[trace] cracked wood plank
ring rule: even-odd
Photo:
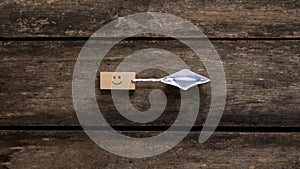
[[[172,1],[139,1],[103,0],[99,1],[91,0],[69,0],[65,1],[51,0],[35,1],[9,0],[0,1],[0,37],[4,37],[8,38],[15,37],[89,37],[97,30],[106,24],[117,18],[131,14],[142,12],[160,12],[173,14],[189,21],[198,26],[210,38],[300,38],[300,19],[299,15],[300,11],[300,2],[297,0],[272,0],[262,1],[258,0],[250,1],[242,1],[238,0],[230,1],[222,1],[218,0],[208,1],[198,1],[194,0],[182,1],[178,0]]]
[[[25,168],[42,168],[46,169],[55,168],[103,168],[107,169],[112,168],[178,168],[182,169],[199,168],[247,168],[251,169],[256,168],[297,168],[300,164],[300,135],[296,133],[234,133],[224,132],[220,133],[216,132],[207,142],[200,144],[197,141],[198,133],[194,132],[188,134],[184,140],[172,149],[162,154],[153,157],[137,159],[117,156],[100,148],[94,143],[81,131],[1,131],[0,150],[0,168],[10,168],[14,169]],[[156,135],[158,132],[128,132],[122,133],[136,137],[142,137]]]
[[[226,105],[220,126],[291,127],[299,127],[300,116],[299,111],[300,107],[299,64],[299,41],[212,41],[220,56],[223,63],[227,80],[227,98]],[[72,102],[72,77],[75,61],[85,41],[52,41],[14,42],[10,41],[1,43],[0,49],[1,61],[0,69],[1,73],[0,78],[0,112],[0,125],[5,126],[18,125],[16,126],[65,126],[79,126]],[[165,112],[156,120],[148,124],[133,123],[127,120],[116,111],[111,99],[111,93],[107,91],[99,91],[99,74],[96,81],[96,96],[100,109],[109,123],[118,126],[137,126],[141,125],[162,126],[170,126],[176,118],[180,103],[180,94],[177,88],[162,84],[144,83],[137,84],[135,92],[131,93],[131,101],[138,110],[146,110],[150,107],[148,96],[151,91],[157,88],[161,89],[167,94],[168,102]],[[176,41],[154,41],[124,41],[112,49],[102,62],[99,71],[113,71],[123,59],[134,52],[144,48],[155,47],[171,51],[180,57],[196,72],[207,76],[205,69],[200,61],[190,49]],[[199,126],[203,125],[207,115],[210,103],[210,84],[200,86],[201,105],[195,125]],[[138,77],[164,77],[166,73],[156,70],[148,70],[138,74]]]

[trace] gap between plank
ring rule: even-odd
[[[0,41],[85,41],[89,40],[90,37],[8,37],[10,38],[4,37],[0,37]],[[254,41],[261,40],[271,41],[278,40],[300,40],[300,37],[296,37],[278,38],[229,38],[223,37],[225,38],[208,38],[209,40],[214,41],[243,41],[250,40]],[[176,39],[169,37],[131,37],[127,38],[123,37],[127,40],[163,40],[167,41],[172,40],[176,40]],[[112,37],[94,37],[90,39],[99,40],[105,40],[107,41],[116,39],[118,38]],[[188,40],[201,40],[198,38],[183,38],[181,39]]]
[[[290,133],[291,132],[295,132],[300,133],[300,127],[231,127],[219,126],[221,127],[217,127],[216,132],[261,132],[268,133],[281,132],[285,133],[286,132]],[[80,131],[84,129],[80,126],[0,126],[0,130],[33,130],[42,131],[40,130],[47,131],[65,131],[63,130]],[[111,126],[114,130],[121,131],[166,131],[171,126]],[[92,127],[87,127],[88,130],[107,131],[111,130],[111,128],[106,126],[94,126]],[[176,130],[171,130],[174,131],[184,131],[188,130],[189,126],[179,126],[174,128]],[[198,132],[202,130],[203,126],[193,126],[191,130],[189,131],[194,132]],[[210,130],[209,127],[208,130]]]

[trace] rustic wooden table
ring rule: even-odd
[[[300,0],[291,0],[216,1],[176,0],[171,2],[156,1],[69,0],[65,1],[51,0],[31,1],[13,0],[2,0],[0,4],[0,72],[0,168],[152,168],[300,168],[300,162],[300,44]],[[198,133],[206,118],[210,103],[210,84],[199,87],[201,96],[201,106],[198,117],[193,129],[181,143],[171,150],[161,155],[143,159],[134,159],[117,156],[100,148],[89,139],[82,130],[76,116],[72,101],[72,75],[75,62],[81,49],[88,38],[100,27],[121,16],[146,11],[165,12],[184,18],[199,26],[210,39],[220,56],[224,66],[227,82],[227,98],[225,110],[218,129],[208,141],[202,144],[197,143]],[[160,133],[173,123],[176,118],[179,107],[179,90],[163,85],[139,84],[131,98],[134,105],[140,110],[147,110],[150,106],[148,100],[149,92],[156,87],[164,89],[169,99],[165,113],[155,121],[144,125],[128,122],[115,110],[109,92],[101,92],[98,88],[96,93],[99,106],[108,122],[122,132],[128,135],[139,137]],[[117,45],[110,51],[101,64],[99,71],[113,71],[123,58],[138,50],[153,47],[169,50],[182,58],[196,72],[206,75],[205,69],[190,49],[172,38],[147,35],[142,35],[135,38],[128,38]],[[161,77],[164,73],[156,70],[141,72],[142,77],[152,76]],[[95,84],[99,86],[98,79]]]

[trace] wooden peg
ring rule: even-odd
[[[103,90],[135,90],[135,83],[132,82],[132,79],[135,79],[135,72],[100,72],[100,89]]]

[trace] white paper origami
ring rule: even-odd
[[[201,75],[195,73],[187,69],[183,69],[179,71],[175,73],[174,73],[162,78],[158,79],[135,79],[131,80],[134,82],[143,81],[149,81],[156,82],[158,81],[167,84],[175,86],[183,90],[187,90],[192,87],[199,84],[203,84],[208,82],[210,81],[208,78]]]

